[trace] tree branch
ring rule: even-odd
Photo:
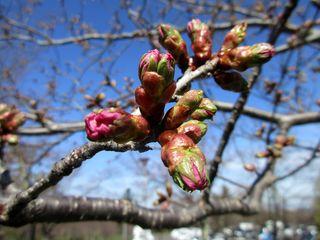
[[[140,225],[140,227],[157,229],[174,228],[188,226],[197,222],[211,215],[216,215],[232,213],[247,215],[255,213],[255,210],[250,208],[247,204],[237,199],[215,199],[210,205],[200,202],[195,205],[180,209],[170,210],[155,210],[149,209],[136,205],[129,201],[125,200],[117,200],[90,198],[70,198],[40,198],[31,202],[18,214],[12,218],[0,221],[1,224],[12,226],[21,226],[29,223],[52,222],[64,222],[102,220],[109,220]]]
[[[109,151],[123,152],[131,150],[144,151],[149,150],[149,148],[141,144],[131,142],[124,144],[118,144],[114,142],[110,141],[103,143],[94,143],[90,142],[78,148],[73,150],[69,155],[62,159],[58,162],[56,162],[49,174],[37,181],[34,185],[12,197],[9,200],[6,205],[5,212],[2,214],[1,219],[7,219],[11,216],[15,214],[25,207],[29,202],[38,197],[40,193],[41,193],[50,187],[58,183],[62,178],[71,174],[73,170],[81,166],[82,162],[93,157],[97,153],[104,150]]]

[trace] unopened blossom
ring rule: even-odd
[[[178,30],[176,30],[173,26],[166,24],[160,24],[158,28],[159,37],[159,41],[162,46],[168,50],[168,52],[172,54],[178,65],[183,71],[187,69],[188,67],[189,58],[187,50],[185,41],[182,39],[181,35]]]
[[[205,167],[206,161],[205,157],[199,148],[195,144],[191,138],[184,134],[176,134],[170,141],[162,147],[161,155],[164,163],[168,168],[170,174],[177,185],[186,191],[203,190],[208,186],[208,180],[206,171]]]
[[[18,136],[14,134],[17,129],[25,122],[25,117],[23,113],[13,106],[10,106],[4,103],[0,103],[0,142],[2,143],[17,144],[18,142]]]
[[[212,35],[212,34],[209,28],[206,24],[202,22],[198,19],[193,19],[188,23],[187,28],[188,34],[191,40],[192,44],[191,46],[195,55],[195,58],[194,56],[196,62],[202,64],[204,63],[211,58],[212,40],[211,41]]]
[[[121,143],[129,141],[141,141],[149,135],[150,131],[149,124],[142,116],[138,116],[132,115],[119,108],[107,108],[94,112],[93,112],[86,116],[85,121],[85,128],[87,135],[88,139],[92,141],[103,141],[112,140],[116,142]]]
[[[155,123],[160,121],[163,115],[164,106],[171,98],[175,90],[174,73],[174,67],[175,63],[173,58],[170,53],[162,54],[156,49],[150,51],[142,56],[139,65],[139,77],[142,85],[136,89],[135,94],[136,101],[138,105],[143,116],[147,118],[150,122]]]
[[[252,46],[247,46],[237,47],[228,51],[220,51],[218,55],[219,59],[219,67],[226,70],[230,69],[234,69],[240,71],[244,71],[247,69],[267,62],[274,56],[275,52],[273,46],[267,43],[259,43]]]

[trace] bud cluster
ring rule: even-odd
[[[178,30],[167,24],[162,24],[158,26],[159,41],[163,47],[167,49],[172,55],[183,72],[189,67],[191,71],[204,64],[209,60],[218,57],[218,66],[216,70],[212,72],[215,80],[218,85],[225,90],[237,92],[248,91],[247,81],[236,71],[244,71],[250,68],[267,62],[272,58],[275,53],[273,46],[267,43],[260,43],[250,46],[239,46],[244,40],[246,36],[247,24],[243,23],[236,25],[226,34],[223,43],[219,52],[215,54],[212,53],[212,33],[210,30],[209,26],[197,19],[192,19],[187,25],[187,29],[188,35],[191,40],[191,46],[195,56],[189,58],[186,48],[186,44]]]
[[[266,43],[261,43],[250,46],[239,46],[245,38],[247,26],[245,23],[237,25],[226,35],[222,47],[218,53],[212,55],[212,34],[208,26],[198,19],[194,19],[187,24],[187,31],[191,41],[194,56],[189,57],[186,44],[178,30],[168,24],[162,24],[158,26],[159,42],[169,52],[163,54],[156,50],[152,50],[143,55],[139,63],[138,73],[141,84],[135,91],[135,100],[141,113],[139,116],[130,114],[119,108],[106,108],[91,113],[85,118],[86,132],[89,140],[96,141],[104,141],[113,140],[119,143],[131,141],[142,141],[152,134],[156,136],[158,141],[161,145],[161,157],[164,164],[168,169],[175,183],[183,189],[187,191],[201,190],[208,186],[208,180],[205,167],[206,160],[204,155],[196,144],[200,141],[207,131],[207,125],[202,121],[212,118],[217,109],[211,100],[203,97],[203,91],[199,90],[179,89],[177,94],[181,94],[178,101],[163,117],[165,106],[170,100],[175,92],[177,86],[174,80],[175,62],[183,72],[194,70],[208,61],[218,59],[218,63],[212,74],[218,85],[225,90],[239,92],[248,91],[248,84],[238,71],[243,71],[249,68],[269,61],[274,54],[274,50],[272,46]],[[290,140],[278,139],[276,144],[271,148],[267,149],[265,156],[269,155],[278,156],[279,149],[290,144]],[[160,193],[158,204],[165,202],[169,199]],[[89,98],[97,106],[103,99],[100,95],[98,99]],[[244,168],[248,171],[255,171],[255,166],[248,164]]]
[[[197,145],[196,145],[207,132],[207,125],[202,121],[206,119],[211,119],[216,111],[216,108],[209,98],[203,98],[203,92],[200,90],[190,90],[183,95],[179,100],[176,105],[169,110],[163,120],[163,124],[165,131],[160,134],[158,140],[162,147],[161,152],[161,156],[163,161],[174,181],[178,186],[187,191],[202,190],[208,185],[207,173],[205,168],[206,160],[203,154]]]
[[[220,50],[217,55],[219,58],[219,67],[218,71],[214,72],[213,75],[216,82],[220,87],[226,90],[237,92],[242,92],[248,90],[247,83],[240,73],[233,71],[225,72],[231,70],[244,71],[250,68],[267,62],[274,56],[275,52],[273,46],[267,43],[260,43],[250,46],[239,46],[243,41],[246,35],[247,25],[246,23],[242,23],[237,25],[229,31],[226,35],[222,46]]]
[[[13,133],[23,124],[25,120],[25,116],[17,109],[13,106],[10,106],[6,104],[2,103],[0,103],[0,143],[4,143],[6,142],[10,144],[17,144],[18,142],[18,136]]]

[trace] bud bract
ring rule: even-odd
[[[218,55],[219,57],[219,67],[226,70],[230,69],[234,69],[240,71],[244,71],[247,69],[267,62],[274,56],[275,52],[273,46],[267,43],[261,43],[251,46],[237,47],[228,51],[220,51]]]
[[[246,80],[244,79],[240,73],[233,71],[229,71],[231,72],[216,72],[214,75],[214,79],[216,82],[222,89],[235,92],[243,92],[248,90],[248,84]]]
[[[164,125],[165,129],[174,129],[181,125],[181,124],[189,118],[191,114],[199,105],[200,104],[203,97],[203,91],[201,90],[191,90],[187,92],[178,100],[177,104],[168,111],[164,119]]]
[[[188,34],[191,40],[192,44],[192,48],[194,52],[195,56],[195,60],[197,64],[202,64],[204,63],[211,58],[212,40],[211,41],[212,34],[208,26],[204,23],[203,23],[198,19],[193,19],[188,23],[187,28]]]
[[[217,108],[210,99],[206,98],[203,98],[200,104],[196,110],[191,114],[191,118],[197,120],[202,121],[206,119],[212,119],[213,115],[216,113],[217,109]]]
[[[222,46],[221,51],[226,51],[234,48],[239,46],[243,41],[246,35],[247,25],[247,23],[240,23],[242,24],[238,24],[231,29],[226,35]]]
[[[150,133],[150,129],[148,123],[142,116],[138,116],[132,115],[119,108],[108,108],[94,112],[93,112],[86,116],[85,121],[85,127],[88,139],[92,141],[103,141],[112,140],[116,142],[121,143],[131,141],[140,141],[147,137]]]

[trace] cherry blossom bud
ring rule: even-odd
[[[164,119],[164,125],[165,129],[174,129],[181,125],[182,123],[188,119],[193,111],[198,107],[200,103],[203,98],[203,91],[201,90],[191,90],[187,92],[179,99],[179,100],[176,105],[169,110],[166,115]]]
[[[246,46],[234,48],[229,51],[220,51],[218,55],[220,59],[219,60],[219,67],[226,70],[230,69],[234,69],[240,71],[244,71],[249,68],[268,62],[274,55],[275,53],[273,46],[267,43],[260,43],[252,46]]]
[[[284,147],[289,146],[293,144],[294,144],[295,140],[295,137],[293,136],[287,136],[289,137],[282,135],[278,135],[275,140],[275,144],[274,146],[279,149],[283,148]]]
[[[202,190],[208,186],[208,181],[205,166],[206,161],[204,156],[201,151],[189,137],[184,134],[176,134],[172,139],[172,140],[162,147],[162,151],[161,154],[164,165],[168,167],[170,175],[172,176],[175,183],[184,190],[187,191]]]
[[[178,133],[182,133],[186,135],[193,140],[194,143],[198,143],[205,134],[206,134],[207,130],[207,125],[203,122],[196,120],[189,120],[178,127],[177,130]]]
[[[231,29],[226,35],[222,46],[221,51],[226,51],[234,48],[239,46],[243,41],[246,35],[247,25],[247,23],[240,23],[242,24],[238,24]]]
[[[251,172],[256,172],[256,166],[253,164],[249,163],[245,163],[243,166],[246,171]]]
[[[165,24],[161,24],[158,28],[159,36],[159,41],[162,46],[167,49],[169,53],[173,56],[177,63],[180,69],[184,71],[188,68],[189,57],[188,55],[185,41],[182,38],[179,32],[173,27],[169,25]]]
[[[131,141],[142,141],[149,135],[150,131],[149,124],[142,116],[138,116],[132,115],[119,108],[109,108],[93,112],[86,116],[85,121],[85,127],[88,139],[92,141],[103,141],[112,140],[116,142],[121,143]]]
[[[188,23],[187,28],[188,34],[191,40],[192,44],[193,45],[191,45],[195,55],[195,61],[198,63],[202,64],[204,63],[211,58],[212,40],[211,41],[212,34],[208,26],[204,23],[203,23],[198,19],[193,19]]]
[[[141,57],[139,65],[139,77],[142,82],[142,76],[143,76],[145,72],[149,71],[153,72],[157,72],[157,70],[158,64],[161,58],[161,53],[156,49],[149,51]]]
[[[142,86],[145,90],[151,97],[156,98],[160,97],[165,89],[171,84],[173,83],[174,73],[174,64],[175,66],[174,60],[170,53],[164,54],[160,54],[159,50],[153,50],[143,55],[140,61],[139,68],[139,77],[141,81]]]
[[[212,119],[213,115],[216,113],[217,109],[217,108],[210,99],[206,98],[203,98],[198,108],[191,114],[191,118],[197,120],[202,121],[206,119]]]
[[[246,80],[244,79],[240,73],[233,71],[229,72],[216,72],[214,75],[214,79],[216,82],[222,89],[235,92],[244,92],[248,90],[248,84]]]
[[[25,117],[23,113],[22,113],[17,109],[13,106],[10,106],[6,104],[2,103],[0,103],[0,134],[3,133],[11,133],[18,129],[18,127],[22,125],[25,121]]]
[[[19,139],[17,135],[13,134],[3,134],[5,135],[0,135],[0,143],[3,142],[5,143],[6,142],[10,144],[11,145],[16,145],[19,141]]]

